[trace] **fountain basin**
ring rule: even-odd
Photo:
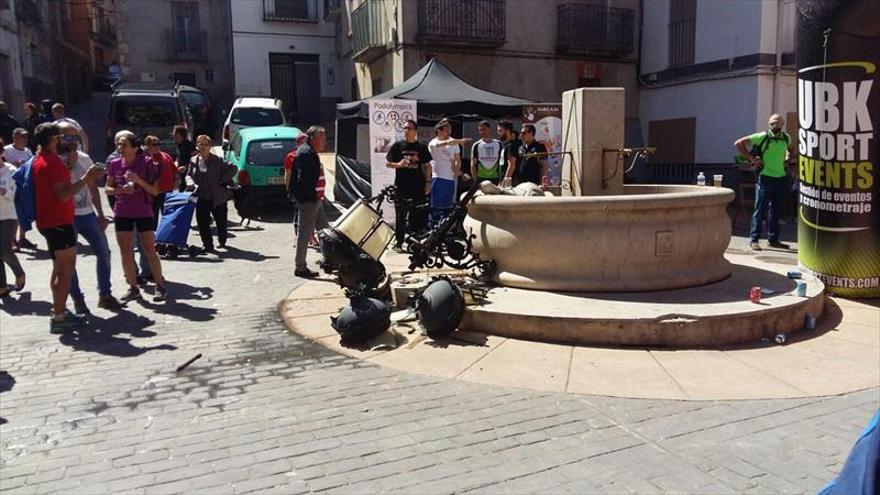
[[[482,258],[495,260],[498,267],[493,280],[500,285],[530,289],[573,291],[629,292],[685,288],[719,281],[731,275],[731,264],[723,257],[731,236],[731,226],[726,207],[735,198],[731,189],[682,185],[623,185],[623,195],[564,197],[479,196],[469,205],[464,227],[475,235],[474,246]]]

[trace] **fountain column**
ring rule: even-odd
[[[624,145],[624,114],[625,97],[623,88],[580,88],[563,92],[562,108],[563,150],[572,153],[564,155],[562,173],[563,183],[570,182],[570,189],[563,189],[563,195],[571,196],[606,195],[623,195],[623,164],[618,162],[616,153],[603,151],[603,149],[618,149]]]

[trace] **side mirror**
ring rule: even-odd
[[[229,151],[230,147],[230,143],[227,142],[227,143],[222,144],[221,149],[225,152]]]

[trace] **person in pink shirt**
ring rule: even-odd
[[[115,136],[119,157],[108,163],[105,193],[116,198],[113,208],[115,229],[126,280],[130,288],[120,300],[128,301],[140,298],[140,290],[137,280],[137,267],[134,256],[134,231],[137,230],[139,244],[148,260],[156,285],[153,302],[165,301],[167,295],[160,260],[155,250],[155,240],[154,231],[156,227],[153,210],[153,199],[158,193],[159,170],[155,161],[141,150],[140,143],[136,136],[128,131],[121,131]]]

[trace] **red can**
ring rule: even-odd
[[[750,290],[749,294],[749,298],[752,303],[759,303],[761,299],[761,288],[759,287],[752,287]]]
[[[546,187],[545,188],[550,186],[550,180],[549,176],[545,176],[547,175],[543,176],[542,175],[541,182],[542,187]]]

